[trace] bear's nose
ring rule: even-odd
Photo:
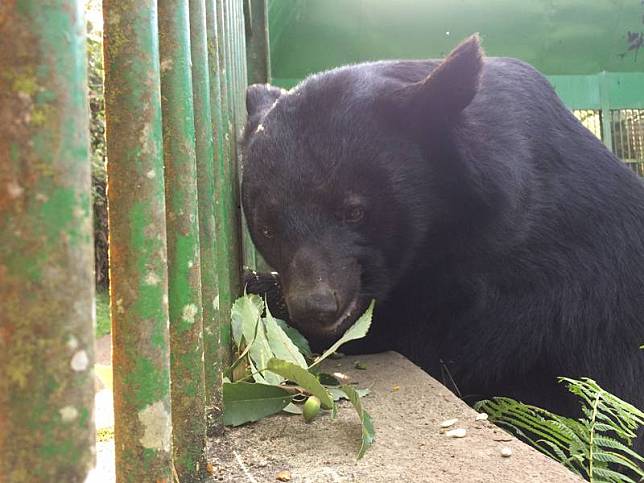
[[[323,324],[330,324],[334,322],[337,316],[338,308],[338,303],[335,294],[331,288],[327,286],[321,286],[311,291],[301,292],[296,293],[286,299],[290,315],[295,321],[306,324],[307,323],[315,322]]]

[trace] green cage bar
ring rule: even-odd
[[[224,165],[224,185],[225,195],[229,208],[225,215],[225,221],[230,227],[229,234],[230,238],[229,242],[231,248],[230,259],[232,263],[231,274],[236,274],[242,265],[242,248],[240,240],[241,229],[239,216],[236,177],[237,142],[235,129],[236,123],[235,89],[234,82],[234,63],[231,37],[232,33],[230,23],[232,14],[229,0],[216,1],[217,10],[218,30],[220,36],[219,49],[219,55],[222,86],[222,93],[225,97],[224,133],[227,155]],[[234,292],[239,292],[238,284]]]
[[[232,153],[230,170],[230,186],[232,198],[235,202],[235,225],[239,231],[241,264],[253,269],[256,267],[255,250],[251,242],[240,204],[240,197],[238,153],[239,136],[245,121],[245,54],[243,45],[244,35],[244,21],[242,0],[223,0],[223,5],[225,16],[225,29],[229,59],[229,96],[231,108],[232,125],[230,129],[232,142]]]
[[[110,277],[114,383],[116,476],[118,482],[168,481],[172,480],[172,432],[170,386],[169,320],[168,316],[166,230],[157,14],[156,0],[103,0],[104,22],[105,94],[108,164],[108,196],[110,239]]]
[[[268,7],[267,0],[249,0],[250,10],[249,28],[246,34],[246,38],[248,66],[248,84],[271,83],[270,64],[270,47],[268,23]]]
[[[219,167],[216,182],[217,198],[221,200],[216,221],[218,234],[226,239],[226,250],[221,251],[220,270],[226,270],[222,264],[227,264],[228,273],[220,272],[220,298],[222,286],[230,287],[230,295],[229,306],[221,305],[222,323],[220,327],[220,345],[221,351],[219,359],[225,367],[230,363],[231,347],[230,309],[233,299],[240,293],[240,277],[241,257],[239,237],[239,223],[237,201],[234,197],[232,177],[232,167],[235,163],[232,92],[229,78],[231,66],[227,37],[230,33],[225,30],[224,0],[215,2],[212,16],[214,21],[209,23],[208,27],[216,42],[216,62],[211,64],[211,68],[217,65],[220,91],[219,103],[213,108],[221,115],[221,124],[214,126],[222,140],[221,156],[218,155]],[[215,125],[219,120],[215,118]]]
[[[244,4],[247,0],[234,2],[235,13],[234,24],[235,35],[234,40],[235,50],[236,68],[237,72],[235,90],[235,102],[237,123],[236,132],[238,136],[242,134],[246,120],[246,88],[248,84],[247,54],[246,40],[248,33],[246,30],[246,23],[252,24],[253,19],[245,20],[245,10],[251,15],[258,15],[262,10],[255,10],[253,7],[244,9]],[[258,254],[252,241],[244,213],[238,203],[238,209],[241,218],[242,236],[242,245],[244,265],[252,269],[265,269],[266,265]],[[237,165],[238,182],[241,177],[241,172],[242,166]],[[240,188],[238,184],[237,191],[237,198],[239,199]]]
[[[271,83],[271,73],[270,46],[268,22],[268,0],[247,0],[244,6],[247,6],[246,33],[245,38],[246,44],[247,68],[247,75],[246,79],[248,84],[256,84]],[[257,270],[264,272],[271,271],[270,267],[259,253],[255,249],[255,261]],[[250,236],[247,234],[245,239],[247,244],[251,243]]]
[[[195,133],[199,211],[201,274],[203,318],[203,331],[205,387],[206,403],[212,407],[218,387],[221,383],[220,368],[216,358],[219,346],[219,296],[216,246],[217,242],[215,220],[216,213],[215,194],[215,142],[212,123],[209,64],[206,28],[206,6],[204,0],[189,0],[190,18],[192,72],[195,124]]]
[[[94,291],[86,64],[85,24],[81,2],[76,0],[26,1],[4,3],[0,8],[0,197],[0,451],[0,480],[14,482],[84,481],[94,464],[95,439],[93,417],[94,385],[93,365],[94,357],[93,301]]]
[[[166,221],[168,256],[168,281],[170,332],[174,463],[180,481],[200,481],[205,473],[205,405],[202,310],[199,229],[198,196],[195,145],[195,133],[191,65],[191,56],[188,0],[159,0],[159,37],[164,161],[165,167]]]
[[[223,430],[222,415],[222,394],[221,389],[223,364],[230,359],[230,336],[225,343],[225,332],[230,333],[229,324],[233,295],[233,288],[231,281],[230,240],[225,215],[230,209],[224,194],[224,184],[223,167],[227,158],[223,127],[223,118],[224,114],[218,50],[219,37],[217,27],[217,15],[214,2],[207,0],[205,5],[206,17],[206,36],[208,60],[209,90],[211,126],[210,130],[213,142],[214,157],[213,162],[214,191],[213,195],[215,231],[215,263],[218,292],[213,305],[217,313],[217,318],[211,334],[206,327],[204,340],[206,393],[209,416],[208,423],[208,431],[217,432]]]

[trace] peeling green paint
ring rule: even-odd
[[[207,405],[212,405],[220,399],[219,390],[221,383],[221,368],[217,360],[219,348],[218,326],[220,314],[214,303],[218,296],[218,281],[216,245],[221,241],[217,240],[215,221],[216,211],[215,188],[215,135],[213,130],[210,93],[211,87],[206,26],[206,7],[205,0],[189,0],[190,21],[193,98],[195,115],[195,134],[199,212],[203,328],[205,393]]]
[[[159,0],[159,34],[164,152],[166,176],[165,182],[167,205],[166,217],[168,248],[169,300],[171,351],[172,406],[174,464],[181,482],[200,481],[205,475],[205,389],[204,385],[202,303],[197,174],[189,22],[189,0]]]
[[[89,369],[93,360],[93,264],[92,227],[89,202],[90,182],[84,23],[80,1],[71,0],[25,1],[2,4],[0,15],[0,189],[0,372],[0,478],[17,483],[36,481],[83,481],[94,463],[93,374]],[[80,350],[84,355],[80,370],[74,370],[70,362]],[[66,343],[72,335],[78,343],[73,351]]]
[[[137,408],[142,408],[158,400],[162,399],[168,395],[168,388],[165,383],[169,378],[169,371],[164,367],[158,368],[154,361],[149,358],[142,356],[138,357],[134,356],[134,368],[124,377],[124,383],[130,390],[123,396],[128,399],[130,405]]]
[[[171,414],[170,387],[170,364],[164,179],[157,16],[156,2],[152,0],[103,0],[104,24],[105,88],[108,169],[108,208],[110,231],[110,288],[113,348],[115,415],[116,480],[126,482],[155,481],[172,481],[172,444],[153,444],[153,448],[147,447],[154,435],[164,434],[155,431],[151,433],[145,411],[153,404],[159,414]],[[150,283],[150,274],[154,274],[154,283]]]

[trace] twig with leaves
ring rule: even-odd
[[[309,421],[314,418],[320,408],[330,411],[334,418],[337,410],[336,403],[339,399],[349,399],[359,416],[362,427],[362,436],[358,458],[362,458],[366,451],[374,443],[375,433],[372,418],[362,406],[361,398],[369,391],[358,389],[348,384],[343,384],[334,376],[320,372],[319,364],[338,350],[344,343],[364,337],[369,330],[374,306],[373,301],[365,312],[345,333],[340,339],[318,357],[314,358],[307,341],[298,331],[279,319],[274,318],[265,302],[258,295],[244,295],[234,303],[231,313],[233,338],[239,355],[226,373],[223,390],[224,408],[224,424],[235,426],[259,420],[282,411],[289,413],[304,414],[305,420]],[[309,401],[303,409],[294,402]]]

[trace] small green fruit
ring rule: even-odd
[[[304,404],[303,409],[303,414],[304,420],[308,423],[312,421],[318,414],[320,410],[320,400],[315,396],[310,396]]]

